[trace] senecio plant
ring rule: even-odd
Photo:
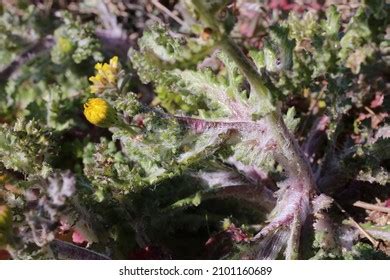
[[[390,148],[385,96],[388,92],[389,54],[389,6],[382,1],[365,1],[345,15],[331,4],[324,13],[291,13],[283,19],[263,22],[259,45],[236,35],[244,23],[236,15],[237,3],[224,0],[186,0],[179,3],[187,18],[181,31],[159,23],[150,24],[138,40],[138,46],[129,49],[127,59],[116,56],[103,63],[97,38],[92,29],[66,13],[59,14],[63,22],[39,42],[45,49],[18,75],[8,75],[2,90],[0,140],[0,166],[2,185],[0,192],[0,246],[16,259],[44,258],[91,259],[128,258],[321,259],[386,258],[378,248],[390,241],[388,225],[379,226],[371,222],[359,225],[338,202],[339,194],[349,195],[349,190],[359,184],[367,184],[386,197],[388,193]],[[156,98],[150,104],[135,90],[140,82],[152,88]],[[14,42],[12,46],[5,46],[0,56],[5,62],[16,60],[11,48],[22,49],[21,42]],[[7,22],[15,20],[3,14],[1,29],[12,34]],[[90,73],[95,62],[95,69],[87,85],[85,73]]]

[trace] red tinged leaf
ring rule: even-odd
[[[75,230],[74,231],[72,235],[72,239],[73,243],[80,245],[86,245],[88,242],[87,238],[79,231],[77,229]]]
[[[374,109],[375,108],[382,106],[384,99],[384,94],[380,92],[378,92],[375,94],[375,98],[371,101],[370,108]]]
[[[237,228],[233,223],[227,229],[216,234],[212,236],[206,241],[205,246],[205,250],[207,257],[211,259],[218,258],[229,253],[235,243],[245,242],[249,242],[249,237],[241,228]]]
[[[7,260],[11,259],[11,256],[7,250],[0,250],[0,260]]]

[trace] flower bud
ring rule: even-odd
[[[102,127],[107,127],[114,126],[117,122],[117,115],[115,109],[105,100],[101,98],[90,98],[84,105],[84,114],[87,120],[91,123],[97,126]]]

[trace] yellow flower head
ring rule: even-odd
[[[8,229],[12,222],[12,217],[11,213],[9,209],[6,205],[0,205],[0,230]]]
[[[106,88],[112,87],[116,87],[117,79],[118,74],[120,70],[120,65],[118,61],[118,58],[119,57],[115,56],[110,59],[109,64],[105,63],[104,64],[100,63],[95,64],[96,75],[89,78],[89,81],[93,82],[92,83],[90,87],[91,92],[94,93],[100,93]]]
[[[87,120],[91,123],[97,126],[102,127],[109,127],[115,124],[117,119],[116,113],[114,108],[105,100],[101,98],[90,98],[84,105],[84,114]]]
[[[10,210],[7,206],[3,205],[0,205],[0,249],[8,243],[8,240],[11,233],[12,227],[12,214]]]

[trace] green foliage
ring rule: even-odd
[[[389,258],[387,255],[374,249],[372,246],[365,243],[358,243],[352,248],[351,252],[346,255],[344,259],[351,260],[388,260]]]
[[[167,29],[162,26],[156,24],[151,27],[149,31],[145,32],[142,37],[138,42],[140,51],[130,50],[129,55],[133,66],[136,70],[142,82],[147,83],[153,82],[156,87],[156,91],[158,98],[167,109],[173,110],[180,109],[188,111],[198,107],[203,101],[193,97],[188,97],[183,101],[185,92],[181,93],[179,88],[175,88],[180,85],[180,74],[179,69],[195,66],[199,60],[205,57],[211,49],[213,42],[204,41],[200,38],[187,38],[175,33],[174,37],[168,33]],[[176,73],[172,73],[168,70],[178,68]]]
[[[45,177],[52,171],[48,161],[51,151],[51,145],[48,132],[43,129],[34,121],[24,122],[20,120],[12,127],[3,124],[0,129],[0,159],[5,168],[23,173],[27,175],[40,175]]]
[[[11,10],[4,9],[1,11],[0,24],[0,65],[4,66],[8,64],[15,58],[20,54],[24,47],[28,46],[31,40],[36,39],[39,35],[40,31],[30,27],[37,27],[34,23],[39,15],[33,6],[29,6],[26,11],[23,15],[18,15]]]
[[[91,56],[96,61],[102,60],[102,55],[100,51],[100,46],[98,40],[95,38],[94,33],[93,24],[81,24],[81,22],[72,18],[71,14],[65,13],[61,16],[63,23],[54,32],[55,44],[51,51],[51,58],[54,63],[59,64],[64,64],[69,63],[70,58],[74,63],[79,64],[85,60],[89,59]]]
[[[269,40],[266,41],[264,48],[264,57],[265,67],[267,71],[273,72],[277,72],[283,70],[287,70],[291,69],[292,65],[292,58],[294,46],[294,42],[288,39],[288,29],[285,27],[276,26],[272,26],[270,29]]]
[[[162,258],[293,258],[298,256],[297,238],[307,217],[313,214],[314,224],[306,245],[304,257],[319,259],[378,259],[386,257],[351,233],[350,246],[344,248],[340,213],[335,214],[331,199],[324,199],[325,195],[339,196],[362,184],[369,190],[362,197],[388,198],[386,190],[374,195],[369,192],[389,184],[388,162],[389,158],[387,76],[389,65],[388,5],[383,1],[366,1],[350,14],[342,14],[337,6],[330,5],[325,14],[318,12],[290,13],[276,19],[271,12],[266,15],[267,27],[257,24],[256,29],[266,32],[257,38],[228,37],[243,26],[236,26],[236,11],[223,0],[211,1],[181,1],[188,9],[187,26],[171,27],[158,23],[150,24],[129,51],[126,60],[121,56],[119,67],[98,63],[94,78],[90,79],[99,90],[88,89],[88,77],[93,76],[93,65],[108,55],[107,49],[117,44],[126,49],[140,25],[135,16],[104,14],[91,2],[90,11],[80,10],[78,16],[54,6],[44,21],[40,7],[26,6],[16,10],[0,9],[0,207],[5,203],[11,210],[13,223],[8,223],[7,236],[0,234],[0,246],[6,246],[15,258],[27,259],[52,258],[127,258],[139,249],[155,246],[163,249]],[[109,120],[94,128],[82,115],[83,106],[92,95],[108,106],[89,111],[98,120],[109,114]],[[121,36],[99,37],[113,21],[125,31]],[[389,228],[380,228],[385,237]],[[378,227],[373,221],[368,230]]]

